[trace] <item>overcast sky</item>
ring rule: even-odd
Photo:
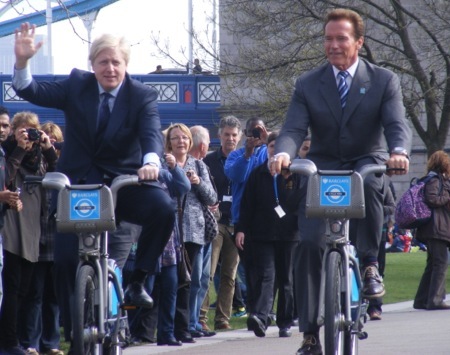
[[[154,70],[157,64],[161,64],[165,68],[174,66],[170,61],[155,57],[156,50],[151,39],[151,34],[159,35],[162,40],[169,40],[171,51],[182,64],[186,61],[179,50],[183,46],[187,52],[189,38],[187,33],[188,23],[188,0],[120,0],[100,10],[91,34],[92,40],[100,34],[108,32],[109,33],[124,35],[132,46],[132,51],[128,71],[133,74],[146,73]],[[52,49],[54,57],[54,74],[66,74],[74,67],[82,69],[87,69],[88,44],[87,46],[88,33],[82,21],[77,18],[73,18],[69,21],[62,21],[52,25]],[[212,0],[192,0],[194,8],[194,29],[200,31],[207,26],[206,17],[212,14]],[[40,10],[45,8],[45,0],[33,0],[33,6],[41,4]],[[38,33],[47,34],[47,27],[38,28]]]

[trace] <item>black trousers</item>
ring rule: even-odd
[[[427,241],[427,257],[426,266],[423,274],[415,297],[414,304],[420,306],[431,308],[438,306],[444,301],[446,294],[445,285],[446,275],[448,267],[448,242],[436,239],[431,239]]]
[[[23,301],[29,288],[35,264],[19,256],[4,250],[4,264],[2,273],[3,283],[3,299],[0,314],[0,346],[5,348],[15,346],[19,344],[18,333],[18,320],[19,314]]]
[[[247,280],[251,296],[248,300],[247,306],[250,313],[255,315],[268,325],[268,318],[269,314],[272,310],[274,299],[274,289],[278,289],[277,318],[277,324],[279,328],[290,328],[293,320],[294,312],[293,273],[293,259],[295,248],[298,242],[292,241],[252,241],[251,238],[246,238],[244,250],[245,250],[245,261]]]
[[[177,293],[175,314],[174,323],[174,334],[177,339],[180,339],[191,336],[189,330],[190,310],[189,306],[190,292],[190,284],[187,284],[182,287],[178,288]],[[196,257],[200,251],[202,245],[194,243],[189,242],[184,244],[191,264]]]
[[[122,188],[119,192],[116,214],[118,219],[142,226],[142,231],[139,237],[136,259],[135,268],[151,273],[155,271],[158,260],[172,232],[175,219],[175,206],[168,194],[160,188],[153,186],[130,186]],[[55,238],[55,253],[54,257],[55,267],[55,281],[58,300],[63,320],[65,340],[69,341],[71,337],[72,323],[72,307],[76,273],[78,262],[78,237],[73,234],[57,234]]]

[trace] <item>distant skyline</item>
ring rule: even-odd
[[[111,33],[125,36],[132,47],[132,51],[128,71],[133,74],[145,74],[154,70],[158,64],[166,68],[175,66],[169,60],[153,56],[158,54],[151,39],[151,35],[158,35],[162,43],[169,42],[170,51],[179,62],[185,63],[186,59],[180,52],[181,46],[185,49],[187,54],[189,37],[187,32],[188,24],[188,0],[165,0],[161,1],[145,0],[121,0],[101,9],[99,12],[91,33],[91,41],[103,33]],[[55,74],[68,74],[72,68],[88,69],[88,32],[80,18],[73,18],[52,24],[52,36],[53,66]],[[207,27],[206,18],[212,15],[212,0],[192,0],[194,11],[194,29],[200,33]],[[47,26],[37,28],[37,34],[47,35]],[[45,1],[41,0],[40,3],[45,5]],[[42,49],[49,44],[45,43]],[[46,7],[40,6],[39,10]]]

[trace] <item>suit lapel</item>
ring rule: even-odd
[[[97,120],[98,113],[99,99],[99,94],[97,82],[94,80],[92,85],[86,86],[86,90],[84,90],[82,96],[78,102],[84,102],[91,103],[85,106],[86,128],[89,136],[90,144],[95,145],[95,141]]]
[[[363,60],[360,59],[358,67],[355,73],[355,77],[352,79],[352,83],[349,92],[347,100],[347,104],[345,108],[343,117],[342,118],[342,123],[345,124],[354,112],[360,103],[363,99],[368,93],[370,89],[371,85],[370,81],[370,77],[367,71],[366,64]]]
[[[328,64],[321,78],[320,91],[334,118],[339,122],[341,121],[342,111],[341,105],[336,82],[332,68],[331,64]]]

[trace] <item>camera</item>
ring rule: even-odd
[[[34,128],[28,128],[27,131],[29,141],[33,142],[35,141],[39,141],[41,136],[41,132],[38,129]]]
[[[192,173],[191,175],[191,172],[187,171],[189,172],[186,172],[186,176],[189,177],[191,177]]]
[[[252,134],[253,138],[257,138],[259,139],[261,138],[260,133],[261,133],[260,130],[255,128],[256,129],[252,129]]]

